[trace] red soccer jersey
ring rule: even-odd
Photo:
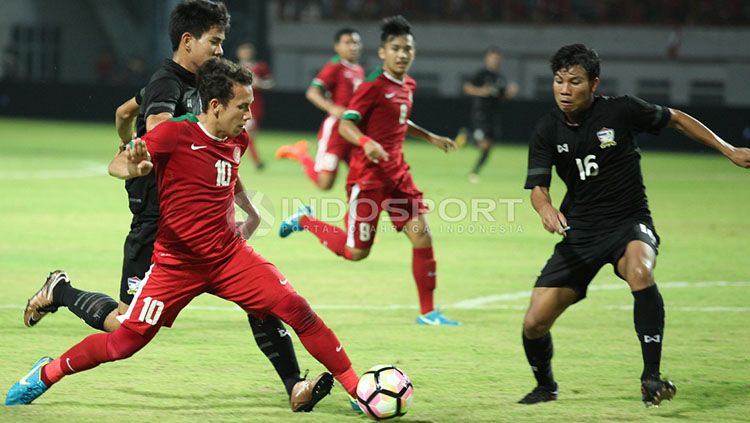
[[[259,123],[263,120],[264,112],[264,106],[263,89],[253,85],[254,100],[251,106],[251,111],[253,115],[253,119]],[[255,79],[263,80],[272,78],[272,74],[269,65],[264,62],[246,62],[242,65],[252,72]]]
[[[362,66],[358,64],[354,64],[341,59],[339,55],[335,55],[332,59],[328,61],[315,77],[311,84],[326,92],[330,93],[331,99],[335,104],[346,107],[351,99],[354,92],[364,79],[364,70]]]
[[[154,248],[153,263],[164,264],[205,263],[223,258],[232,252],[242,241],[234,232],[234,191],[240,159],[248,144],[248,135],[244,130],[238,136],[220,140],[205,132],[194,115],[188,114],[183,117],[163,122],[142,137],[152,157],[156,174],[160,208],[160,220]]]
[[[357,183],[362,190],[380,187],[397,185],[409,170],[403,155],[403,145],[408,127],[407,122],[411,114],[413,99],[413,93],[416,87],[415,80],[406,74],[402,82],[379,68],[358,88],[349,104],[343,119],[354,121],[363,133],[381,144],[390,156],[389,160],[372,163],[365,156],[361,148],[355,148],[352,153],[347,184]]]

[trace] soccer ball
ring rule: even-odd
[[[413,400],[413,386],[408,376],[401,370],[392,365],[376,365],[363,374],[359,380],[356,391],[358,404],[365,414],[377,420],[388,419],[405,415]]]

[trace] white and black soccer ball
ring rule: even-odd
[[[377,420],[391,419],[405,415],[412,403],[414,391],[412,383],[409,378],[403,371],[392,365],[376,365],[363,374],[360,378],[357,387],[357,402],[365,414]]]

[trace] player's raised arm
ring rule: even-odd
[[[144,176],[150,173],[154,164],[150,161],[151,157],[147,149],[145,141],[137,138],[127,144],[125,149],[113,159],[108,168],[109,174],[114,177],[125,180],[134,178]]]
[[[140,107],[134,96],[116,108],[115,125],[121,141],[120,150],[124,149],[126,144],[133,139],[134,133],[134,122],[137,116]]]
[[[750,148],[738,148],[726,142],[699,121],[686,113],[676,109],[670,109],[671,113],[671,117],[668,126],[677,130],[694,140],[712,148],[718,151],[738,166],[745,168],[750,168]]]
[[[535,186],[531,192],[531,201],[534,208],[541,218],[544,228],[551,233],[557,233],[565,236],[565,232],[569,229],[567,223],[565,216],[553,206],[549,192],[549,187],[541,186]]]
[[[447,153],[456,149],[456,145],[454,141],[447,137],[437,135],[421,127],[410,120],[407,120],[407,135],[425,140]]]
[[[236,222],[236,229],[241,237],[246,240],[250,238],[260,224],[261,218],[257,209],[251,201],[245,190],[240,178],[238,175],[236,182],[234,196],[235,204],[247,214],[245,221],[239,222],[241,221]]]

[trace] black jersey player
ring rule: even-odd
[[[557,399],[557,384],[553,377],[551,363],[553,349],[550,328],[567,307],[584,298],[589,284],[597,272],[606,264],[612,264],[616,275],[627,282],[634,298],[634,325],[641,347],[644,367],[641,376],[642,399],[648,407],[675,396],[676,388],[672,382],[660,378],[660,366],[664,327],[664,304],[654,280],[654,269],[659,240],[650,213],[640,167],[640,155],[634,136],[641,132],[657,133],[664,127],[674,128],[691,138],[717,150],[740,167],[750,168],[750,149],[732,147],[694,118],[678,110],[648,103],[635,97],[603,97],[594,95],[599,83],[599,59],[597,53],[581,44],[563,46],[551,59],[554,98],[557,107],[539,121],[529,146],[528,171],[525,188],[531,190],[531,201],[546,230],[563,236],[537,279],[523,325],[523,345],[538,386],[518,402],[530,404]],[[566,185],[567,192],[558,211],[553,205],[549,192],[552,166]]]

